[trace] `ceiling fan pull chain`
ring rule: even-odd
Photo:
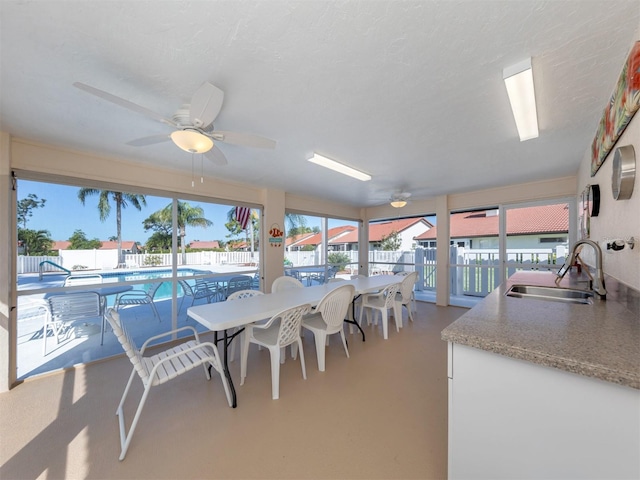
[[[194,155],[192,151],[191,155],[192,171],[192,188],[194,188]]]
[[[201,185],[203,182],[203,159],[204,155],[202,153],[200,154],[201,160]]]

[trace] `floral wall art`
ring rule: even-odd
[[[604,111],[592,144],[591,165],[591,176],[594,176],[626,127],[640,106],[640,41],[636,41],[632,47],[628,58],[623,68],[613,93]]]

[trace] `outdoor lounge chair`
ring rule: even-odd
[[[95,284],[99,284],[103,282],[103,277],[98,274],[71,274],[65,278],[64,282],[64,286],[89,285]]]
[[[124,460],[144,405],[151,387],[164,383],[200,365],[204,365],[204,370],[207,380],[211,379],[210,370],[216,370],[220,376],[225,392],[229,406],[233,405],[227,380],[223,372],[217,348],[213,343],[200,341],[197,331],[194,327],[186,326],[154,336],[146,340],[139,351],[131,337],[122,323],[118,314],[114,309],[110,308],[105,315],[107,319],[133,366],[132,371],[119,404],[116,411],[119,421],[121,452],[119,460]],[[136,374],[141,378],[144,390],[128,433],[126,431],[123,406],[133,381]],[[144,356],[145,350],[150,343],[160,338],[167,337],[181,331],[189,331],[193,333],[194,339],[185,342],[161,352],[150,356]],[[171,415],[189,414],[184,410],[173,409]]]
[[[178,282],[182,288],[183,294],[178,311],[180,311],[185,298],[187,297],[191,297],[191,307],[197,299],[207,298],[207,303],[211,303],[211,300],[216,298],[217,294],[217,285],[213,282],[202,279],[197,279],[194,288],[185,280],[178,280]]]
[[[241,275],[232,277],[228,282],[225,291],[225,299],[228,299],[229,296],[235,292],[243,290],[248,290],[252,288],[253,278],[246,275]]]
[[[46,345],[49,328],[53,331],[57,343],[59,344],[61,338],[68,336],[74,323],[81,321],[86,323],[87,320],[99,318],[101,322],[101,329],[104,331],[103,303],[98,293],[94,292],[70,292],[50,296],[47,300],[49,308],[45,318],[43,332],[43,355],[46,356]]]
[[[143,290],[132,290],[118,296],[115,301],[114,308],[116,311],[125,306],[130,306],[149,305],[153,311],[155,318],[156,316],[160,322],[161,318],[154,303],[154,297],[157,290],[163,282],[154,282],[145,289]]]

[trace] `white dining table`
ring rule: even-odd
[[[223,331],[224,337],[223,368],[230,387],[233,399],[233,407],[237,407],[237,399],[235,390],[228,366],[228,344],[238,333],[228,336],[229,330],[262,320],[268,319],[284,310],[300,305],[307,304],[315,307],[325,295],[335,288],[347,284],[353,284],[356,296],[364,294],[377,292],[392,284],[401,282],[402,278],[392,275],[377,275],[375,276],[358,278],[341,282],[334,282],[322,285],[290,289],[278,292],[241,299],[230,302],[225,301],[189,307],[186,315],[217,334],[214,341],[218,341],[218,333]]]

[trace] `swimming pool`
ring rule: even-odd
[[[171,278],[173,273],[171,269],[160,269],[148,270],[130,270],[118,272],[110,272],[102,273],[103,283],[143,280],[149,280],[161,278]],[[163,300],[172,298],[172,286],[169,281],[160,285],[154,296],[154,300]],[[177,277],[201,274],[214,273],[207,270],[201,270],[189,268],[177,269]],[[151,286],[151,284],[138,284],[133,287],[136,289],[145,290]],[[112,306],[115,298],[108,298],[108,306]],[[178,287],[178,295],[182,295],[181,287]]]
[[[165,278],[172,276],[172,269],[166,269],[144,270],[130,270],[124,271],[100,273],[103,279],[103,283],[112,282],[117,282]],[[200,274],[214,273],[207,270],[201,270],[189,268],[177,269],[177,276],[190,276]]]

